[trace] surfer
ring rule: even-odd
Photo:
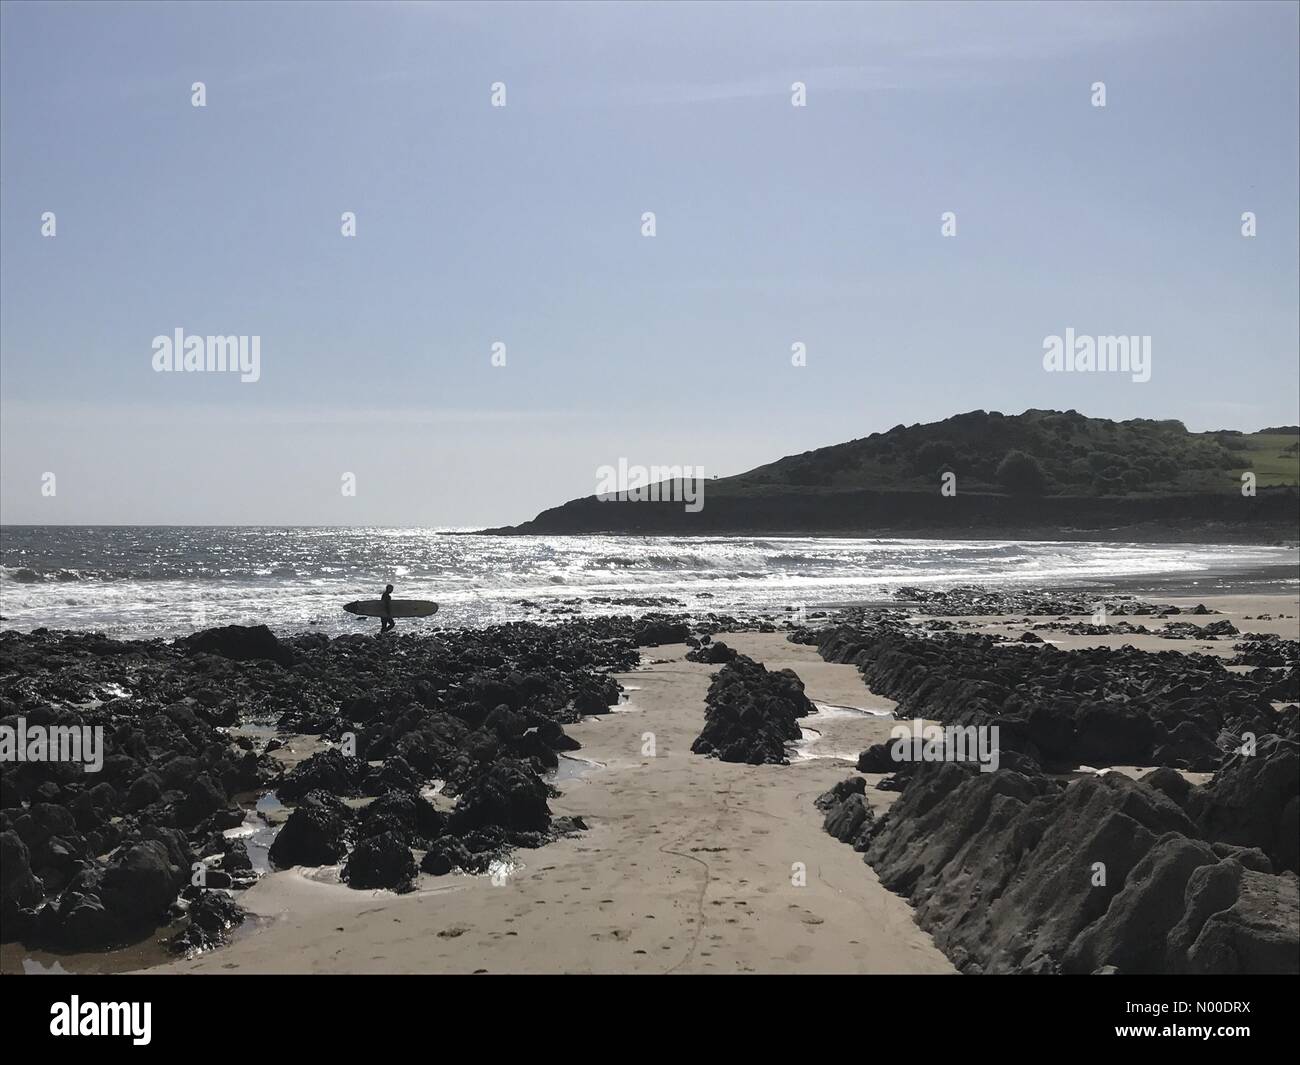
[[[392,617],[391,612],[391,595],[393,591],[393,587],[390,583],[386,587],[381,597],[381,601],[383,609],[381,616],[381,635],[391,629],[395,628],[395,622]]]

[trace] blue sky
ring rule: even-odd
[[[4,4],[0,19],[0,512],[5,522],[471,524],[521,521],[546,506],[593,492],[601,464],[692,464],[723,476],[799,451],[970,409],[1073,408],[1097,417],[1181,417],[1192,429],[1257,427],[1300,419],[1297,4],[1157,4],[185,4]],[[174,331],[261,336],[261,379],[153,372],[151,338]],[[1152,336],[1152,379],[1043,372],[1043,338],[1065,331]],[[341,212],[357,212],[357,237],[340,235]],[[1258,236],[1241,237],[1241,212],[1257,213]],[[791,82],[807,84],[807,107],[790,106]],[[957,212],[957,236],[939,235],[943,211]],[[641,212],[656,212],[657,236],[640,235]],[[493,341],[507,344],[507,366],[489,365]],[[507,107],[490,106],[490,85],[506,83]],[[1106,82],[1107,107],[1090,106],[1094,81]],[[207,107],[191,107],[193,81],[207,85]],[[790,366],[793,342],[807,344],[807,366]],[[44,211],[56,212],[57,237],[41,236]],[[356,497],[341,495],[341,473],[357,475]],[[42,473],[57,474],[57,495],[41,495]]]

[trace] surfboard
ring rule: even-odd
[[[431,616],[439,610],[438,604],[432,601],[418,600],[391,599],[391,617],[396,618],[417,618]],[[352,614],[368,617],[383,617],[385,613],[383,600],[376,599],[350,602],[344,605],[343,609]]]

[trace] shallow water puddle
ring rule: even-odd
[[[823,749],[820,745],[824,737],[822,730],[800,724],[801,738],[787,745],[787,758],[796,762],[828,759],[856,763],[862,748],[847,750]],[[803,718],[801,722],[816,722],[852,719],[866,720],[882,717],[892,717],[892,711],[871,709],[845,705],[815,702],[816,712]]]
[[[546,773],[544,779],[551,783],[580,779],[597,770],[607,768],[603,763],[575,757],[561,753],[558,757],[558,763],[557,768]]]
[[[243,823],[222,833],[227,840],[244,840],[252,867],[260,876],[272,871],[269,859],[269,850],[287,815],[287,809],[274,791],[269,791],[259,797],[251,809],[246,809]]]
[[[863,708],[846,705],[825,703],[814,701],[817,713],[809,716],[826,719],[839,718],[892,717],[892,710]]]

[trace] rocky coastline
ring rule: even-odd
[[[618,710],[625,675],[666,653],[713,669],[692,753],[783,773],[814,705],[793,669],[770,669],[717,638],[730,633],[783,632],[827,663],[852,664],[867,691],[895,702],[894,716],[963,729],[998,728],[1000,763],[991,770],[954,758],[897,761],[888,743],[862,749],[853,775],[817,799],[827,832],[859,853],[961,972],[1294,972],[1297,943],[1297,839],[1300,835],[1300,650],[1295,641],[1230,623],[1210,609],[1111,597],[1101,625],[1079,620],[1098,605],[1082,594],[900,589],[893,605],[777,619],[658,612],[671,598],[640,601],[641,616],[565,617],[397,637],[301,635],[281,638],[262,626],[207,629],[170,642],[44,630],[0,633],[0,727],[102,729],[101,768],[56,761],[6,761],[0,769],[3,942],[56,953],[100,952],[154,936],[185,958],[222,946],[245,919],[240,894],[269,873],[299,868],[355,890],[406,894],[452,874],[495,875],[521,853],[584,834],[596,809],[553,814],[556,768],[578,745],[565,728]],[[1198,648],[1056,647],[1062,635],[1129,637],[1137,622]],[[1014,620],[1020,639],[979,628],[987,617]],[[243,830],[266,820],[261,854]],[[282,809],[271,820],[259,811],[270,798]]]

